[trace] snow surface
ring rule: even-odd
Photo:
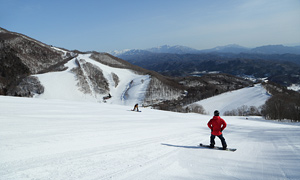
[[[51,48],[57,51],[59,51],[63,53],[64,55],[65,57],[68,52],[68,51],[52,46],[51,46]]]
[[[298,84],[293,84],[289,87],[288,88],[289,90],[300,91],[300,85]]]
[[[234,110],[244,105],[249,106],[247,107],[254,106],[258,108],[258,107],[264,104],[267,99],[271,97],[270,96],[267,92],[262,86],[261,84],[258,84],[253,87],[249,87],[225,93],[206,99],[199,101],[193,104],[197,104],[202,105],[205,110],[208,114],[212,115],[215,110],[219,110],[219,111],[222,115],[224,112]]]
[[[153,180],[162,179],[166,180],[199,179],[220,179],[224,180],[239,179],[247,180],[258,179],[300,179],[300,143],[299,139],[300,133],[299,123],[283,123],[263,120],[259,117],[248,117],[248,121],[243,117],[223,117],[229,126],[223,132],[229,147],[238,149],[234,152],[207,149],[198,146],[199,143],[209,144],[210,131],[206,125],[211,116],[195,114],[185,114],[141,108],[142,113],[129,111],[133,107],[92,102],[81,102],[61,100],[8,97],[0,96],[0,180],[32,180],[40,179],[59,180],[124,179],[133,180],[148,179]],[[221,145],[217,138],[216,145]]]
[[[81,101],[102,102],[103,97],[109,95],[104,93],[104,95],[92,93],[93,94],[86,94],[80,91],[77,85],[77,81],[74,73],[71,72],[71,69],[77,67],[75,63],[76,59],[82,59],[99,67],[103,71],[104,77],[108,80],[110,91],[112,98],[106,101],[107,103],[112,104],[133,105],[137,103],[142,103],[145,97],[144,96],[151,79],[149,75],[139,75],[130,70],[111,67],[98,62],[90,58],[90,54],[81,54],[75,58],[71,60],[65,65],[68,69],[64,71],[60,72],[51,72],[34,76],[38,77],[41,83],[45,88],[44,93],[40,95],[36,95],[35,98],[50,99],[73,100],[77,101]],[[112,78],[111,72],[116,74],[119,78],[119,83],[117,87],[115,87],[115,83]]]

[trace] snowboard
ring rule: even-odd
[[[133,111],[135,112],[143,112],[141,111]],[[130,110],[132,111],[134,110]]]
[[[219,150],[228,151],[232,151],[233,152],[237,150],[238,149],[232,148],[226,148],[226,150],[225,150],[221,147],[215,146],[214,148],[210,148],[210,146],[209,145],[205,145],[201,143],[200,142],[200,147],[205,147],[206,148]]]

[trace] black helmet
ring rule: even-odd
[[[214,111],[214,116],[219,116],[219,111],[217,110]]]

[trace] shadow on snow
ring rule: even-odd
[[[173,147],[185,148],[190,149],[204,149],[204,147],[196,146],[191,146],[179,145],[175,145],[163,143],[161,143],[161,145]]]

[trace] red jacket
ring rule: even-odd
[[[225,129],[227,125],[225,121],[219,116],[215,116],[207,123],[209,124],[207,124],[210,129],[212,130],[211,134],[217,136],[221,135],[223,130]]]

